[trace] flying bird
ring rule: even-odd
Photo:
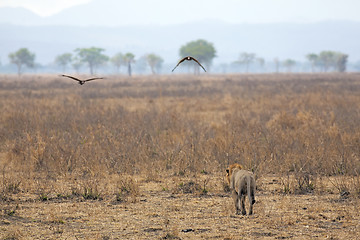
[[[200,67],[206,72],[205,68],[202,66],[198,60],[191,56],[187,56],[187,57],[182,58],[177,64],[172,71],[172,73],[175,69],[177,67],[184,61],[186,60],[189,61],[193,60],[194,61],[199,64]]]
[[[99,79],[105,79],[101,77],[97,77],[83,80],[77,78],[72,76],[66,75],[64,75],[64,74],[60,76],[70,78],[76,81],[79,81],[77,82],[81,85],[85,84],[85,82],[86,82]]]

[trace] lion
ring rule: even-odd
[[[243,169],[242,165],[238,164],[239,163],[234,163],[233,165],[232,163],[226,171],[227,172],[226,176],[226,179],[229,185],[230,185],[230,176],[234,168],[236,168]]]
[[[236,209],[236,214],[246,215],[245,202],[246,194],[248,195],[249,207],[249,215],[253,215],[253,205],[255,202],[255,190],[256,186],[254,174],[249,171],[243,170],[241,165],[237,164],[232,164],[234,165],[230,165],[228,169],[226,169],[227,174],[226,176],[227,180],[230,185],[230,188],[232,192],[232,196]]]

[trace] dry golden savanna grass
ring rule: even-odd
[[[108,75],[104,80],[89,82],[82,86],[71,80],[53,75],[24,75],[20,77],[0,74],[0,239],[282,239],[358,239],[360,230],[360,74],[324,74],[304,74],[178,75],[121,77]],[[225,168],[236,161],[256,174],[257,190],[253,216],[237,216],[224,179]]]

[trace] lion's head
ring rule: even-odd
[[[228,184],[230,184],[230,181],[231,175],[233,171],[233,169],[237,168],[242,169],[243,169],[242,165],[238,164],[239,163],[235,163],[231,165],[226,169],[226,179]]]

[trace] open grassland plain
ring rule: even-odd
[[[359,239],[360,233],[360,74],[329,74],[197,75],[136,76],[131,78],[121,76],[106,76],[106,79],[90,82],[82,86],[73,81],[53,75],[24,75],[19,78],[11,75],[0,75],[0,239]],[[224,179],[226,167],[236,162],[255,173],[257,184],[253,216],[236,215],[229,189]]]

